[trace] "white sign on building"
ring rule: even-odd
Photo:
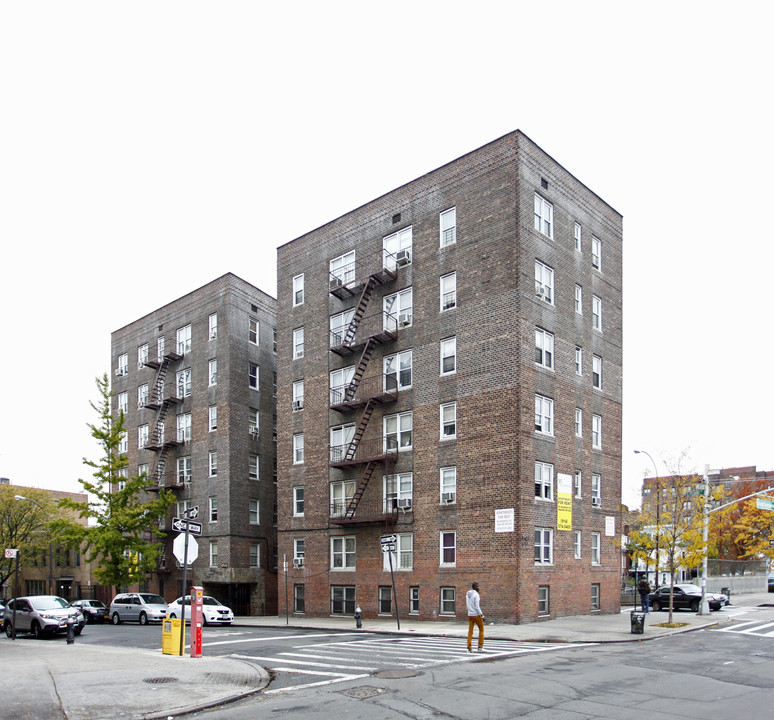
[[[495,509],[495,532],[514,532],[515,526],[514,508],[508,508],[506,509]]]

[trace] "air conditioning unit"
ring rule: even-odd
[[[411,313],[400,313],[398,317],[398,323],[399,327],[406,327],[412,324],[413,317]]]
[[[249,432],[253,437],[257,437],[258,435],[258,428],[255,426],[250,426],[249,428]]]
[[[304,406],[303,400],[294,400],[292,403],[292,407],[293,411],[302,410]]]
[[[210,340],[213,340],[217,338],[217,331],[215,330],[210,332],[209,337]]]
[[[126,372],[123,368],[120,368],[116,369],[115,373],[117,377],[121,377],[126,374]]]
[[[592,506],[597,507],[601,507],[601,498],[595,497],[593,498],[592,499]]]
[[[401,498],[403,499],[398,499],[396,504],[398,509],[407,510],[412,509],[412,499],[406,498]]]
[[[456,492],[448,492],[446,493],[442,493],[441,498],[442,502],[447,504],[456,502]]]
[[[294,569],[299,569],[304,567],[305,563],[304,558],[297,558],[293,560],[293,565]]]
[[[411,260],[411,250],[401,250],[396,253],[396,266],[404,266],[410,264]]]
[[[542,284],[536,282],[535,289],[535,295],[540,298],[545,298],[547,295],[547,291]]]
[[[334,276],[330,278],[330,287],[331,289],[335,288],[340,287],[344,284],[343,283],[342,279],[336,276]]]

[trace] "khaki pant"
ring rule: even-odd
[[[468,650],[471,650],[471,646],[474,630],[474,625],[478,627],[478,649],[482,649],[484,642],[484,628],[483,617],[479,615],[480,616],[468,616],[469,624],[469,628],[467,640],[467,646]]]

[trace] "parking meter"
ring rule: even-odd
[[[202,637],[203,615],[203,588],[198,586],[192,586],[190,596],[191,600],[190,604],[191,618],[191,657],[194,658],[202,657]]]

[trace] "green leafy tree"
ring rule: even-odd
[[[0,550],[17,548],[21,565],[28,564],[34,559],[45,559],[52,538],[51,531],[51,524],[57,513],[55,502],[49,493],[37,489],[7,485],[0,485]],[[6,559],[4,551],[0,557],[0,585],[7,584],[15,570],[15,559]]]
[[[127,456],[118,451],[125,429],[123,411],[116,419],[112,416],[110,399],[112,395],[106,374],[96,380],[101,400],[98,405],[91,402],[92,408],[100,415],[100,424],[87,426],[103,451],[98,463],[84,458],[84,464],[94,469],[93,480],[79,480],[83,488],[93,499],[88,502],[75,502],[67,498],[60,500],[60,506],[69,508],[90,521],[87,526],[63,519],[54,522],[54,529],[72,547],[84,547],[88,561],[97,563],[93,574],[101,584],[120,587],[137,582],[157,567],[157,559],[162,547],[160,540],[164,535],[158,528],[160,520],[166,517],[169,507],[176,501],[171,491],[160,489],[158,494],[147,492],[155,482],[144,474],[138,476],[122,477],[120,472],[128,466]],[[125,482],[119,490],[119,479]]]

